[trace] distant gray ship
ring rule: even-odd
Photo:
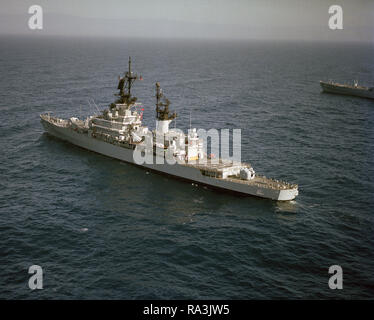
[[[323,90],[323,92],[339,94],[346,95],[357,96],[367,98],[374,99],[374,88],[372,87],[367,87],[359,85],[357,81],[356,82],[355,80],[353,85],[335,83],[331,81],[328,82],[320,81],[320,84]]]

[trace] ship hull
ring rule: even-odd
[[[338,85],[321,81],[320,84],[323,91],[323,92],[337,94],[345,95],[356,96],[364,98],[374,99],[374,91],[371,91],[367,88],[357,88]]]
[[[133,157],[133,150],[109,143],[100,140],[92,137],[87,133],[79,133],[70,128],[58,126],[42,118],[41,121],[44,128],[48,133],[58,138],[69,142],[75,145],[91,151],[135,165],[153,171],[164,174],[195,183],[199,185],[204,185],[212,188],[241,194],[260,197],[274,200],[285,201],[294,199],[298,194],[298,189],[286,189],[280,190],[260,187],[256,185],[251,185],[234,182],[225,179],[221,179],[204,176],[199,169],[181,164],[168,165],[167,163],[163,164],[146,164],[140,165],[134,162]]]

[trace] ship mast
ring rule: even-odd
[[[129,107],[136,102],[137,98],[131,96],[131,89],[135,81],[135,80],[139,79],[137,74],[134,74],[131,70],[131,57],[129,57],[128,67],[128,71],[126,72],[124,77],[120,78],[119,76],[119,81],[117,89],[119,89],[119,93],[116,95],[120,98],[115,102],[121,104],[125,104]]]
[[[132,85],[138,78],[137,74],[133,74],[131,71],[131,57],[129,57],[128,67],[128,71],[125,76],[125,77],[127,81],[128,90],[128,94],[131,98],[131,89]]]
[[[171,120],[175,119],[177,115],[175,112],[171,114],[169,110],[170,101],[166,98],[164,96],[160,87],[160,83],[156,82],[156,116],[157,120],[163,121],[166,120]],[[164,102],[161,102],[162,98],[164,98]]]

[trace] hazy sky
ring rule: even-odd
[[[216,38],[249,39],[292,39],[346,41],[367,41],[374,42],[374,0],[187,0],[130,0],[66,0],[62,1],[54,0],[1,0],[0,7],[0,33],[13,34],[36,33],[54,35],[78,36],[83,35],[98,36],[133,37]],[[27,23],[29,17],[28,8],[34,4],[42,6],[44,13],[44,21],[43,30],[39,31],[28,30]],[[328,9],[333,4],[341,5],[343,9],[343,30],[329,30],[328,25],[329,16]]]

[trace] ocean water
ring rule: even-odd
[[[0,149],[0,299],[281,299],[374,298],[374,104],[371,100],[320,93],[319,80],[333,79],[341,82],[357,80],[364,84],[374,86],[374,46],[348,43],[271,42],[87,39],[28,37],[2,38],[0,48]],[[144,170],[73,146],[44,134],[38,115],[47,110],[61,117],[86,116],[95,112],[92,99],[101,110],[113,100],[118,76],[126,70],[128,55],[133,57],[133,69],[145,78],[136,84],[133,91],[144,105],[144,124],[155,128],[154,83],[158,80],[178,114],[177,127],[189,128],[190,113],[193,128],[242,128],[242,159],[251,163],[258,173],[299,184],[299,195],[295,201],[285,203],[256,198],[236,196],[198,187]],[[339,264],[343,269],[343,290],[330,290],[328,284],[328,267]],[[33,263],[43,268],[43,290],[30,291],[28,269]]]

